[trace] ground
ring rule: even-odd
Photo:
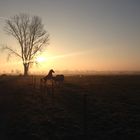
[[[17,76],[7,76],[5,75],[0,77],[0,140],[14,140],[18,139],[23,140],[27,139],[40,140],[71,140],[84,139],[88,140],[117,139],[140,139],[140,75],[97,75],[85,76],[81,75],[73,76],[65,76],[65,80],[63,84],[59,85],[54,85],[53,88],[49,85],[48,89],[46,86],[40,87],[40,76],[31,76],[27,77]]]

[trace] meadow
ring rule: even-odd
[[[23,140],[27,139],[40,140],[76,140],[78,139],[85,140],[120,139],[140,139],[140,75],[83,75],[65,76],[65,80],[63,84],[59,86],[55,84],[53,88],[52,87],[46,88],[47,87],[40,88],[40,80],[41,76],[31,76],[27,77],[19,76],[0,76],[0,140],[14,140],[18,139]]]

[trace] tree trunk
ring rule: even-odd
[[[24,65],[24,76],[28,76],[29,66],[29,64],[27,63],[22,64]]]

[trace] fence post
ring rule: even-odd
[[[83,97],[83,132],[86,139],[87,137],[87,94],[84,94]]]
[[[34,83],[33,81],[34,84],[33,85],[35,90],[36,86],[36,77],[34,75],[34,81],[33,79]]]
[[[34,76],[32,74],[32,86],[34,83]]]

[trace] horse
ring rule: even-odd
[[[64,79],[64,75],[60,74],[62,75],[57,75],[54,77],[53,78],[54,81],[56,85],[61,85],[59,84],[63,83]]]
[[[46,83],[48,79],[49,80],[53,80],[53,74],[51,73],[55,73],[53,69],[51,69],[48,74],[44,77],[40,79],[41,84],[42,83]]]
[[[44,77],[40,79],[40,90],[44,90],[42,91],[46,90],[48,94],[53,94],[54,87],[53,84],[53,73],[55,73],[53,69],[51,69],[48,74]],[[48,83],[48,81],[49,81],[49,82]],[[46,85],[46,83],[47,83],[47,84]]]

